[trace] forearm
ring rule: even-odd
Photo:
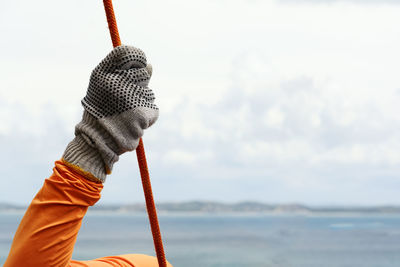
[[[86,179],[81,175],[69,168],[60,161],[56,161],[52,176],[45,180],[44,184],[28,208],[16,232],[5,267],[20,266],[67,266],[72,254],[77,235],[80,228],[82,219],[86,213],[88,207],[94,205],[99,199],[103,185]]]
[[[5,264],[6,267],[14,266],[18,267],[41,266],[66,266],[71,258],[74,244],[84,216],[88,207],[94,204],[100,197],[100,193],[107,174],[111,173],[113,165],[118,159],[121,154],[135,149],[144,130],[151,126],[158,118],[158,108],[154,103],[155,97],[148,85],[153,69],[148,65],[144,53],[139,49],[128,46],[119,46],[109,53],[105,59],[96,67],[92,73],[87,94],[82,101],[84,111],[81,122],[76,125],[75,132],[75,137],[68,145],[63,155],[62,161],[57,161],[53,175],[45,181],[44,185],[32,202],[25,214],[15,235],[9,256]]]

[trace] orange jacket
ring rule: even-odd
[[[74,171],[68,167],[61,161],[56,161],[53,173],[50,178],[46,179],[43,186],[32,201],[20,223],[14,238],[9,255],[3,267],[44,267],[51,266],[64,267],[69,266],[73,267],[78,266],[103,267],[116,266],[154,267],[158,266],[157,259],[154,257],[138,254],[132,254],[106,257],[88,261],[77,261],[71,260],[73,249],[83,218],[87,211],[88,207],[94,205],[101,197],[100,193],[104,184],[94,182],[84,178],[84,176]],[[168,267],[173,267],[169,263]]]

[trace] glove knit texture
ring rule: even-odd
[[[63,156],[63,161],[77,171],[84,174],[88,179],[101,182],[105,181],[106,175],[111,173],[114,163],[118,161],[120,155],[137,147],[139,140],[143,134],[143,130],[151,126],[158,119],[158,109],[154,102],[155,98],[153,92],[148,86],[152,71],[152,66],[148,65],[144,53],[139,49],[129,46],[118,46],[93,70],[91,77],[87,94],[82,101],[84,109],[82,120],[75,126],[75,137],[68,145]]]

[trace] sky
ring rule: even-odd
[[[400,5],[395,0],[320,0],[212,0],[196,1],[170,0],[122,1],[114,3],[122,43],[142,48],[153,66],[153,75],[150,84],[156,95],[161,114],[157,123],[145,132],[144,140],[156,202],[204,200],[229,202],[258,201],[269,203],[301,203],[309,205],[400,205],[400,51]],[[0,10],[0,135],[0,202],[28,204],[52,171],[55,161],[60,159],[65,147],[74,136],[74,127],[80,120],[83,109],[80,102],[86,91],[91,71],[112,48],[101,1],[38,1],[16,0],[3,4]],[[106,181],[100,204],[144,202],[135,152],[123,155]]]

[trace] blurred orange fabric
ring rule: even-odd
[[[43,186],[32,201],[20,223],[15,235],[8,257],[3,267],[38,267],[55,266],[59,267],[70,266],[83,266],[98,267],[117,266],[154,267],[158,266],[156,257],[138,254],[131,254],[106,257],[88,261],[77,261],[71,260],[74,246],[80,226],[89,206],[94,205],[101,197],[100,193],[104,184],[94,182],[86,179],[80,174],[67,167],[62,161],[56,161],[53,169],[53,173],[50,178],[46,179]],[[173,267],[169,263],[168,266]]]

